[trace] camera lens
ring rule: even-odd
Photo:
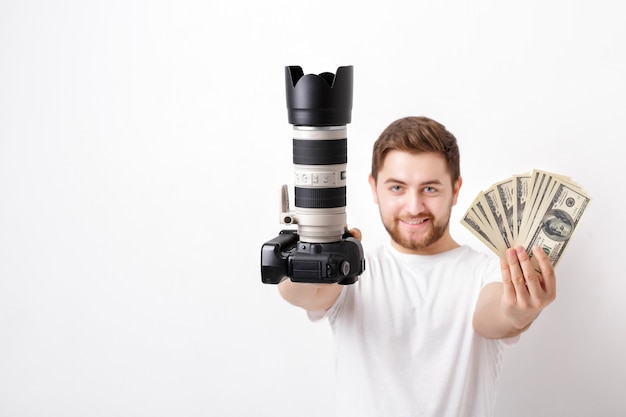
[[[336,73],[305,74],[300,66],[290,66],[285,68],[286,95],[289,121],[293,126],[293,160],[295,175],[295,193],[294,200],[299,234],[302,241],[314,243],[325,243],[341,241],[346,222],[346,211],[347,124],[351,121],[353,77],[353,66],[338,67]]]
[[[311,242],[332,242],[340,240],[345,226],[347,146],[347,126],[294,126],[293,151],[295,198],[295,204],[301,240]]]
[[[293,162],[295,166],[295,207],[310,208],[329,208],[346,206],[346,189],[345,184],[347,157],[346,127],[327,127],[317,128],[296,126],[294,130],[293,149]]]

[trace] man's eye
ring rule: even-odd
[[[424,192],[427,193],[433,193],[437,191],[434,187],[425,187]]]
[[[395,185],[391,187],[391,191],[396,192],[397,192],[401,191],[402,187],[398,185]]]

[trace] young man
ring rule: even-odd
[[[342,417],[369,416],[492,417],[501,369],[503,349],[531,324],[543,309],[556,298],[554,270],[546,255],[538,248],[532,248],[542,273],[536,271],[523,247],[509,249],[499,264],[497,259],[457,243],[449,233],[450,210],[456,203],[462,183],[460,173],[459,152],[455,137],[436,121],[423,117],[407,117],[394,122],[385,129],[374,145],[370,183],[375,203],[379,206],[380,217],[392,240],[367,253],[367,269],[356,284],[345,286],[330,284],[303,284],[285,280],[279,286],[280,293],[287,301],[306,310],[312,320],[328,318],[336,342],[337,414]]]

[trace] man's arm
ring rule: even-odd
[[[342,287],[338,284],[325,284],[297,283],[293,282],[289,279],[284,279],[278,286],[280,294],[285,300],[294,305],[302,308],[308,311],[326,311],[333,305],[341,293]]]
[[[473,319],[473,325],[476,332],[485,337],[495,339],[515,336],[527,329],[538,316],[542,310],[556,298],[556,280],[554,270],[546,254],[538,247],[533,247],[533,255],[537,260],[542,273],[537,272],[534,267],[523,247],[507,249],[506,259],[501,259],[502,283],[491,283],[484,287],[479,296]]]

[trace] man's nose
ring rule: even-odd
[[[411,192],[413,193],[408,193],[407,198],[406,208],[408,212],[412,215],[416,215],[424,211],[424,206],[423,197],[417,192]]]

